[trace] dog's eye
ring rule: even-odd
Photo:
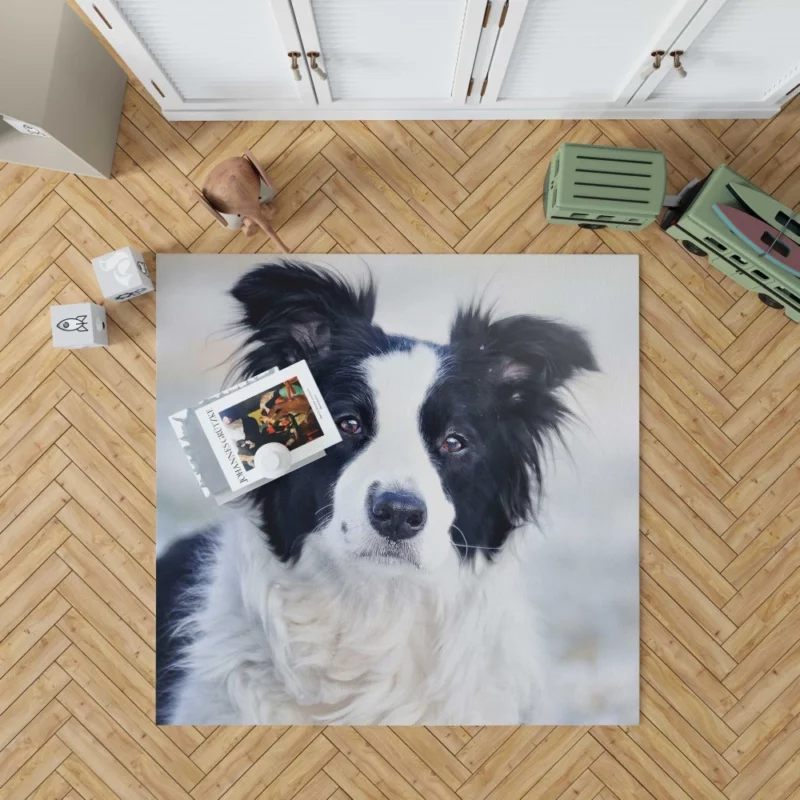
[[[463,450],[466,446],[466,442],[462,437],[455,435],[450,435],[441,443],[441,448],[444,452],[453,453]]]
[[[351,435],[358,435],[361,431],[361,423],[356,417],[344,417],[337,420],[338,427],[345,433]]]

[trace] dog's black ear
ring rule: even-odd
[[[334,272],[293,261],[282,261],[257,267],[247,273],[231,290],[231,295],[243,306],[242,324],[250,330],[249,343],[259,343],[262,358],[278,366],[285,366],[300,360],[324,357],[329,350],[334,336],[358,325],[371,323],[375,307],[375,291],[371,278],[361,288],[354,288]]]
[[[475,365],[482,365],[490,382],[509,390],[505,394],[516,402],[530,398],[532,394],[548,393],[562,386],[581,371],[594,371],[599,368],[587,339],[583,333],[572,326],[545,318],[523,315],[493,320],[489,314],[474,306],[458,313],[451,330],[451,343],[459,357],[467,359]]]
[[[585,334],[568,325],[544,318],[524,315],[492,320],[490,314],[474,306],[459,312],[451,329],[451,344],[457,366],[479,387],[492,393],[497,421],[513,424],[496,424],[495,431],[497,447],[512,457],[506,460],[506,480],[498,495],[512,525],[531,518],[533,510],[533,488],[541,489],[543,474],[541,452],[552,435],[560,436],[561,426],[571,415],[558,390],[580,372],[598,370],[597,364]]]

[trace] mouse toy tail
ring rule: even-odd
[[[252,219],[261,227],[263,231],[275,241],[281,252],[286,253],[290,252],[285,243],[281,239],[265,217],[264,215],[260,215]]]

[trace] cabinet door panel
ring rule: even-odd
[[[97,7],[111,24],[100,29],[149,89],[149,82],[139,75],[139,70],[148,71],[147,57],[166,78],[171,90],[176,93],[182,106],[189,107],[195,103],[261,107],[312,104],[316,102],[307,75],[305,82],[294,80],[287,52],[297,49],[299,43],[288,0],[192,0],[191,4],[182,0],[92,0],[78,0],[90,15]],[[147,54],[144,58],[135,56],[139,47]],[[170,107],[177,105],[169,98]]]
[[[649,101],[663,103],[745,101],[777,100],[800,80],[800,0],[727,0],[694,40],[686,45],[682,61],[688,75],[682,80],[675,70],[669,70],[657,87],[649,94]]]
[[[319,102],[352,105],[377,105],[389,107],[409,100],[419,104],[449,104],[456,98],[463,101],[480,26],[480,16],[486,2],[471,0],[293,0],[293,6],[305,53],[317,52],[321,54],[319,63],[328,76],[326,82],[314,74],[313,80]]]
[[[651,60],[649,54],[688,20],[704,0],[676,0],[666,3],[660,0],[528,0],[524,13],[520,14],[517,30],[503,30],[499,39],[495,60],[504,66],[501,76],[491,69],[485,101],[521,105],[527,103],[624,103],[642,82],[636,77]],[[522,0],[510,0],[512,5],[519,5]]]

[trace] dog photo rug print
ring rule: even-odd
[[[158,361],[157,717],[161,724],[390,724],[394,725],[635,724],[638,718],[638,260],[635,256],[315,256],[265,260],[263,256],[159,256]],[[257,471],[260,447],[313,448],[317,457],[240,495],[222,507],[202,493],[168,416],[218,395],[200,420],[234,479],[245,485]],[[265,373],[271,373],[233,394],[220,391]]]

